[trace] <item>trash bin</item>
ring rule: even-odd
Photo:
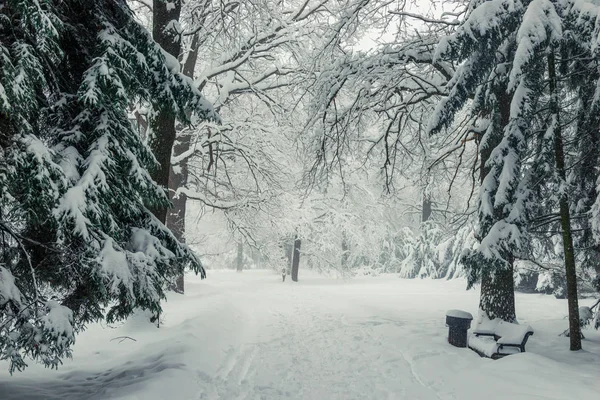
[[[471,322],[473,318],[471,314],[467,312],[459,310],[449,310],[446,314],[446,324],[449,328],[448,342],[452,345],[458,347],[467,347],[467,332],[471,325]]]

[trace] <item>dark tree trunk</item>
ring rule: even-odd
[[[199,37],[197,33],[192,37],[192,40],[189,53],[186,58],[183,67],[182,73],[187,76],[193,79],[199,53]]]
[[[159,166],[149,174],[157,184],[165,189],[167,197],[171,197],[168,190],[171,165],[171,157],[176,136],[175,116],[172,110],[164,108],[158,111],[148,123],[152,133],[149,139],[149,146],[158,162]],[[181,35],[175,28],[167,29],[171,21],[179,21],[181,9],[181,0],[153,0],[153,39],[168,53],[177,59],[181,49]],[[160,222],[166,225],[168,208],[151,206],[150,210]],[[182,271],[175,283],[177,287],[180,279],[183,293]],[[160,322],[160,313],[156,317],[157,327]],[[177,269],[182,269],[182,266],[173,266]]]
[[[166,189],[169,187],[169,179],[171,167],[170,161],[176,137],[175,118],[174,112],[167,107],[159,110],[149,122],[153,134],[149,141],[149,145],[160,166],[151,172],[151,176],[159,185]],[[181,9],[181,0],[153,0],[153,38],[165,51],[177,59],[181,50],[181,35],[170,22],[179,20]],[[167,208],[161,207],[150,207],[152,212],[162,223],[166,225]],[[168,29],[169,25],[173,28]]]
[[[293,253],[292,265],[291,276],[293,281],[296,282],[298,281],[298,274],[300,258],[301,240],[297,235],[294,240]]]
[[[168,211],[166,225],[172,232],[177,239],[182,243],[186,243],[185,230],[185,218],[187,197],[182,193],[176,196],[174,195],[177,189],[185,184],[187,176],[187,164],[179,163],[180,172],[176,174],[173,168],[170,169],[169,184],[171,195],[172,208]],[[181,271],[177,277],[174,289],[178,293],[183,294],[185,290],[184,269],[185,266],[178,267]],[[176,153],[182,145],[180,140],[173,146]],[[189,140],[188,137],[183,140]]]
[[[422,214],[422,222],[424,222],[428,221],[432,213],[432,203],[429,197],[425,196],[423,197]]]
[[[168,210],[166,224],[178,240],[183,243],[186,243],[185,230],[186,226],[185,222],[186,212],[187,196],[183,193],[175,194],[178,188],[182,187],[186,184],[188,173],[188,167],[187,162],[182,161],[175,166],[170,168],[169,183],[169,189],[171,196],[172,208]],[[173,150],[174,154],[179,154],[189,147],[189,143],[191,139],[188,135],[179,139],[175,142]],[[176,280],[175,291],[182,294],[184,293],[184,266],[180,266],[181,271]]]
[[[175,117],[166,112],[159,112],[150,122],[152,132],[152,136],[149,141],[150,148],[160,165],[151,172],[151,176],[158,185],[166,189],[169,185],[170,165],[171,154],[176,135],[175,130]],[[159,221],[166,225],[167,207],[155,207],[153,206],[149,208]],[[166,195],[170,197],[168,191]]]
[[[185,223],[186,213],[187,197],[184,193],[174,196],[178,188],[186,186],[188,178],[188,164],[187,159],[183,159],[175,166],[171,166],[169,174],[169,191],[171,195],[172,204],[172,208],[167,214],[167,225],[171,230],[180,242],[185,243],[185,233],[186,227]],[[183,74],[193,79],[194,71],[198,56],[198,34],[193,36],[190,52],[183,67]],[[191,145],[191,138],[188,134],[177,139],[173,147],[173,154],[180,155],[188,151]],[[176,280],[175,291],[183,295],[185,287],[183,265],[181,271]]]
[[[498,318],[510,322],[516,321],[514,290],[514,278],[513,274],[514,270],[512,257],[509,257],[510,264],[501,270],[494,268],[482,268],[480,302],[479,308],[488,315],[489,319]],[[497,132],[493,132],[494,137],[488,138],[486,147],[481,149],[480,154],[480,180],[482,184],[487,175],[490,171],[490,167],[486,165],[491,155],[492,151],[500,142],[503,136],[503,129],[508,125],[510,114],[510,106],[512,99],[512,95],[507,94],[505,90],[499,90],[498,97],[498,105],[499,119]]]
[[[500,270],[496,269],[493,274],[487,273],[482,274],[481,282],[480,309],[484,311],[490,319],[499,318],[505,321],[512,322],[516,321],[515,305],[513,268],[511,263],[511,267]]]
[[[236,266],[237,272],[242,272],[243,268],[243,254],[244,256],[243,249],[243,242],[242,244],[241,242],[237,244],[237,264]]]
[[[567,291],[569,315],[569,327],[570,349],[574,351],[581,349],[581,331],[579,315],[575,255],[572,236],[568,194],[565,190],[562,194],[559,201],[560,213],[560,218],[562,233],[567,285]],[[548,70],[550,93],[550,110],[555,119],[554,136],[554,144],[555,162],[558,176],[561,181],[561,185],[566,185],[565,159],[562,136],[562,130],[560,124],[560,114],[554,52],[548,55]]]

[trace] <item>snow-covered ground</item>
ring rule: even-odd
[[[201,281],[195,276],[188,276],[185,296],[172,295],[164,306],[163,325],[157,330],[142,314],[115,326],[94,325],[77,338],[73,360],[69,360],[56,372],[32,364],[25,372],[9,376],[6,364],[0,362],[0,400],[48,399],[162,399],[174,400],[185,399],[361,399],[478,399],[598,399],[600,391],[600,333],[585,330],[584,352],[568,352],[568,339],[556,335],[566,328],[567,301],[536,294],[517,294],[517,311],[520,321],[531,325],[536,331],[527,344],[527,353],[509,356],[497,361],[481,358],[471,350],[452,347],[446,341],[445,313],[449,309],[461,309],[476,314],[478,291],[465,291],[463,281],[403,280],[393,276],[367,277],[345,281],[321,277],[307,271],[301,271],[301,283],[281,282],[281,276],[271,271],[209,271],[209,280]],[[115,339],[126,336],[135,339]]]

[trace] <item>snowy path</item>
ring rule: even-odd
[[[447,345],[444,318],[446,309],[457,308],[475,312],[478,295],[476,291],[464,292],[464,282],[408,281],[392,277],[362,278],[346,282],[324,278],[305,272],[300,283],[282,282],[270,271],[246,271],[241,274],[225,271],[214,271],[206,282],[189,277],[186,296],[174,296],[165,304],[164,325],[158,330],[147,323],[141,315],[117,327],[93,326],[78,338],[74,360],[70,360],[57,372],[33,366],[24,373],[9,378],[0,362],[0,399],[169,399],[252,400],[267,399],[444,399],[596,399],[600,388],[600,334],[586,331],[585,352],[569,353],[566,339],[555,336],[565,325],[566,303],[548,296],[520,294],[517,299],[518,315],[537,330],[527,347],[530,352],[496,361],[481,358],[471,351]],[[128,336],[137,340],[111,340],[120,336]]]
[[[251,308],[245,309],[240,320],[242,326],[252,327],[245,335],[246,342],[237,347],[231,347],[214,377],[201,375],[201,398],[213,399],[260,398],[317,398],[364,399],[366,394],[379,399],[395,398],[407,393],[422,399],[437,399],[436,392],[423,382],[415,369],[415,361],[394,343],[398,338],[394,331],[402,336],[400,322],[374,316],[366,319],[349,318],[341,315],[326,313],[320,308],[303,302],[283,311],[272,309],[266,314],[255,313]],[[256,332],[257,321],[272,334],[266,335]],[[209,383],[203,388],[203,378]]]

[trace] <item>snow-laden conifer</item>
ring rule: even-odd
[[[10,371],[24,369],[26,356],[56,368],[63,357],[70,355],[75,336],[89,322],[105,318],[110,321],[125,318],[138,306],[158,314],[167,282],[177,273],[170,265],[187,265],[204,275],[200,260],[147,211],[149,207],[168,205],[166,194],[151,179],[148,170],[156,166],[154,157],[132,127],[126,109],[133,100],[147,101],[153,110],[166,109],[187,122],[185,110],[191,110],[200,119],[214,118],[212,111],[190,80],[171,68],[164,53],[146,30],[137,23],[124,0],[6,0],[0,7],[0,229],[2,236],[2,251],[0,261],[0,358],[10,360]]]
[[[478,202],[478,228],[476,234],[479,244],[478,248],[467,252],[463,258],[470,286],[476,281],[482,278],[482,294],[480,306],[491,318],[499,317],[509,321],[515,319],[512,271],[515,254],[521,251],[527,240],[525,230],[528,187],[522,181],[521,162],[525,144],[524,130],[527,110],[527,90],[526,86],[512,87],[509,77],[516,47],[515,31],[522,16],[524,7],[521,1],[494,0],[485,2],[476,2],[467,18],[453,35],[442,39],[436,52],[437,58],[461,63],[448,85],[448,96],[440,102],[430,122],[429,130],[434,133],[451,125],[457,112],[470,102],[472,115],[481,121],[476,139],[479,149],[481,185]]]
[[[443,40],[438,49],[438,57],[463,62],[450,83],[449,96],[440,103],[431,124],[431,130],[435,132],[450,124],[455,113],[470,101],[476,117],[484,117],[491,122],[480,143],[481,171],[482,181],[479,199],[479,247],[464,258],[471,282],[482,278],[481,308],[490,315],[511,319],[509,313],[494,309],[505,297],[509,299],[504,308],[512,307],[512,265],[515,259],[528,256],[531,252],[530,229],[539,234],[542,227],[555,227],[562,235],[570,305],[570,320],[573,332],[578,332],[577,301],[574,242],[584,244],[589,249],[583,254],[591,254],[595,247],[585,218],[572,218],[573,210],[580,210],[582,216],[593,210],[592,199],[597,195],[593,182],[598,174],[591,165],[597,165],[596,139],[597,122],[594,118],[594,95],[589,88],[596,86],[598,72],[594,42],[596,29],[593,15],[597,16],[597,6],[589,2],[540,0],[526,1],[491,0],[476,5],[465,22],[455,34]],[[581,234],[574,238],[572,227],[579,224]],[[579,344],[572,342],[572,349],[580,348]],[[498,274],[505,275],[505,279],[498,279]],[[505,294],[497,292],[502,286]],[[489,293],[486,282],[491,283]]]

